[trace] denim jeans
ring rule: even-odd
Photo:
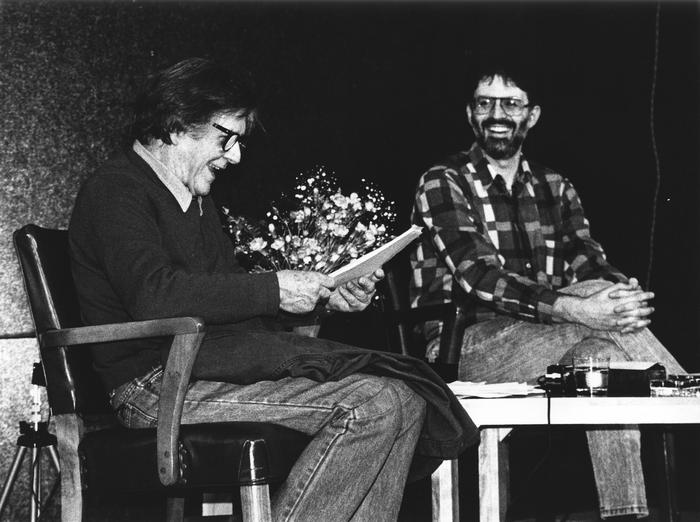
[[[626,334],[593,330],[577,324],[562,324],[550,325],[531,323],[503,316],[470,326],[466,329],[459,364],[459,376],[460,380],[496,382],[523,381],[534,383],[537,377],[544,374],[548,365],[560,362],[570,364],[573,353],[583,350],[609,353],[612,360],[639,360],[661,362],[669,373],[684,373],[682,367],[648,329]],[[640,435],[637,426],[627,426],[623,429],[590,429],[586,431],[598,495],[600,514],[603,518],[621,515],[649,515],[640,455]],[[583,281],[561,291],[584,297],[611,284],[603,281]]]
[[[272,500],[273,520],[326,521],[388,521],[397,519],[408,470],[421,429],[425,412],[425,402],[402,382],[394,379],[356,374],[338,381],[320,383],[306,378],[287,377],[277,381],[263,381],[248,385],[201,381],[191,383],[185,398],[182,424],[233,421],[264,421],[286,426],[313,436],[311,441],[296,463],[287,479],[275,493]],[[111,402],[121,422],[129,428],[155,427],[162,368],[156,368],[148,374],[118,387],[111,393]]]

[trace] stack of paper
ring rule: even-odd
[[[467,381],[456,381],[448,384],[448,386],[457,397],[470,397],[493,398],[513,396],[524,396],[544,393],[544,390],[535,387],[526,383],[513,382],[501,383],[471,382]]]
[[[363,276],[367,276],[371,274],[387,262],[417,238],[421,235],[422,227],[414,225],[403,233],[387,243],[368,253],[352,261],[346,265],[329,274],[335,281],[336,285],[342,285],[349,281]]]

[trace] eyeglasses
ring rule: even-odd
[[[237,142],[241,148],[245,148],[246,145],[241,135],[233,131],[215,123],[212,123],[212,126],[218,130],[226,134],[226,137],[222,138],[221,144],[223,152],[227,152],[233,148]]]
[[[474,113],[479,114],[487,114],[492,111],[497,101],[499,101],[503,112],[509,116],[517,116],[521,115],[524,109],[530,105],[519,98],[505,97],[493,97],[479,96],[474,99],[472,103]]]

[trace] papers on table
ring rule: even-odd
[[[544,394],[544,390],[535,387],[526,383],[511,382],[505,383],[493,383],[460,381],[455,381],[447,385],[457,397],[468,397],[495,398],[513,396],[523,396]]]
[[[608,364],[610,369],[628,370],[645,370],[649,369],[656,364],[655,362],[645,361],[612,361]]]

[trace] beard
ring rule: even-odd
[[[471,123],[477,144],[482,148],[487,155],[496,160],[504,159],[508,159],[516,155],[520,149],[527,134],[527,121],[525,118],[518,126],[512,120],[491,118],[487,118],[481,122],[476,121],[472,114]],[[512,136],[508,138],[500,138],[486,135],[485,128],[490,125],[498,124],[509,127],[512,131]]]

